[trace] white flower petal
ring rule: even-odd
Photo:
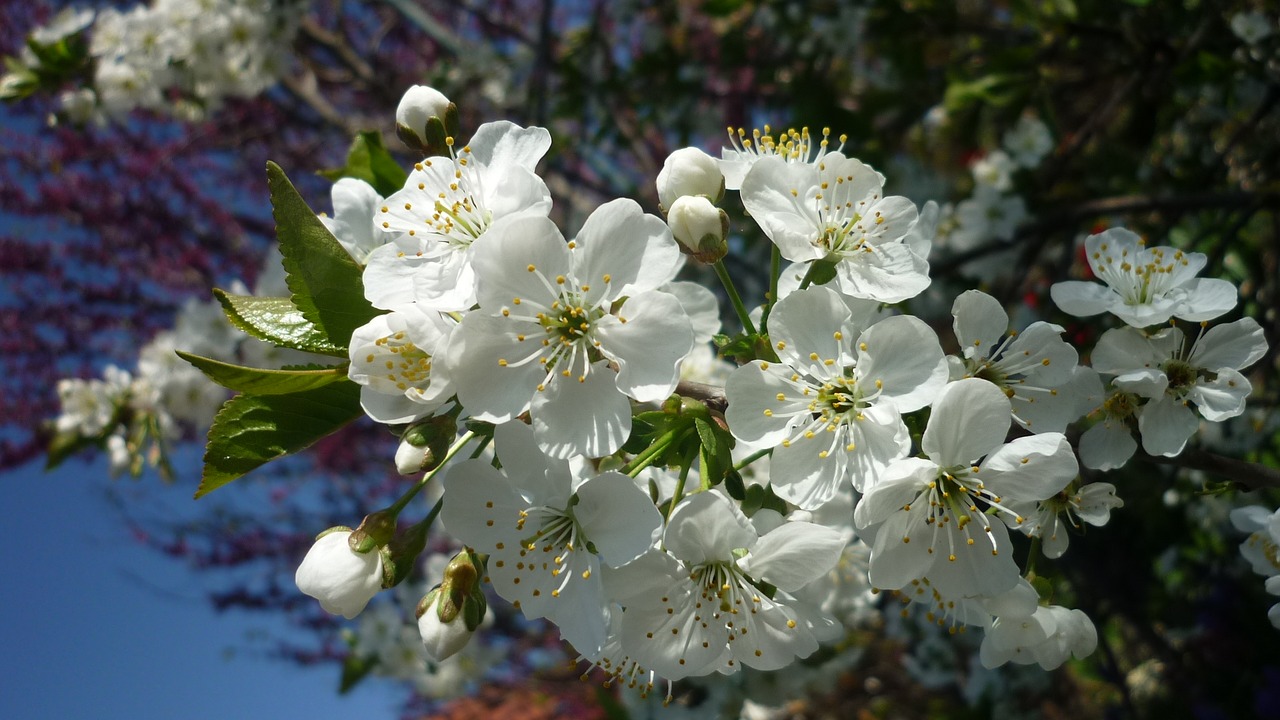
[[[734,559],[734,550],[750,548],[757,542],[757,535],[749,520],[738,507],[716,492],[707,491],[696,493],[683,499],[671,513],[663,538],[666,549],[690,567],[709,562],[722,562]]]
[[[1181,453],[1187,441],[1199,426],[1199,421],[1195,414],[1180,401],[1168,395],[1144,405],[1139,411],[1138,422],[1144,451],[1152,455],[1175,456]]]
[[[679,364],[692,351],[694,340],[693,330],[678,299],[662,291],[652,291],[630,296],[615,314],[602,317],[596,326],[595,333],[602,354],[618,363],[619,369],[616,377],[617,389],[641,402],[658,402],[670,395],[679,380]]]
[[[987,358],[996,347],[1009,328],[1007,314],[997,300],[991,296],[978,290],[969,290],[957,296],[952,306],[953,330],[966,358]]]
[[[845,328],[851,314],[835,291],[825,286],[816,286],[792,293],[778,302],[770,315],[770,335],[779,358],[783,363],[817,377],[826,377],[832,372],[824,368],[823,361],[830,359],[840,360],[848,357],[846,352],[853,337],[838,341],[834,335]]]
[[[779,445],[788,435],[796,413],[807,413],[806,400],[789,381],[790,370],[780,365],[757,360],[735,369],[726,381],[725,392],[728,404],[725,414],[732,434],[739,440],[764,447]],[[785,398],[781,401],[776,399],[780,393]]]
[[[797,590],[830,571],[839,559],[845,545],[844,535],[839,531],[816,524],[804,522],[789,522],[759,538],[749,554],[740,561],[740,566],[752,576],[769,583],[784,591],[792,592]]]
[[[647,552],[653,545],[662,523],[662,517],[647,494],[639,489],[630,478],[616,472],[606,472],[586,481],[578,487],[576,494],[579,502],[573,508],[574,515],[588,538],[607,564],[618,567],[634,560]]]
[[[891,399],[900,412],[911,412],[932,403],[948,380],[948,367],[936,334],[927,324],[912,316],[894,316],[874,324],[859,336],[857,371],[859,382],[871,392],[873,387],[879,389],[885,397]]]
[[[587,304],[595,305],[652,290],[674,279],[681,255],[666,223],[654,216],[645,214],[635,201],[623,198],[602,205],[592,212],[575,238],[576,247],[573,251],[573,270],[578,280],[591,289],[584,291]]]
[[[1124,422],[1105,420],[1090,427],[1081,437],[1079,445],[1079,454],[1081,462],[1088,468],[1100,470],[1112,470],[1123,466],[1132,456],[1138,445]]]
[[[535,387],[545,376],[545,369],[535,361],[516,365],[517,360],[528,355],[517,339],[521,331],[536,333],[542,329],[536,325],[523,328],[503,317],[470,313],[453,333],[446,354],[446,363],[461,402],[472,417],[488,422],[505,423],[528,409]],[[502,365],[499,360],[508,360],[508,365]],[[535,347],[527,350],[536,352]]]
[[[719,302],[714,293],[707,287],[698,283],[683,281],[673,281],[662,286],[661,290],[676,297],[690,320],[694,333],[694,342],[699,345],[710,342],[713,336],[721,331]]]
[[[482,310],[495,314],[503,308],[510,308],[512,314],[531,315],[549,305],[558,294],[550,284],[559,276],[570,274],[570,252],[555,224],[547,218],[530,216],[513,219],[495,225],[471,245],[472,260],[477,282],[477,297]]]
[[[1053,496],[1067,486],[1078,474],[1078,465],[1073,451],[1065,436],[1059,433],[1045,433],[1015,439],[999,448],[984,461],[979,474],[997,495],[1017,501],[1041,501]]]
[[[783,257],[792,262],[803,262],[822,258],[826,252],[815,245],[821,231],[816,210],[816,203],[811,195],[817,193],[818,171],[814,166],[803,163],[788,163],[778,157],[765,157],[756,162],[743,178],[740,194],[747,212],[759,223],[762,230],[779,249]]]
[[[1263,356],[1267,349],[1267,343],[1261,326],[1252,318],[1246,317],[1239,320],[1209,328],[1196,342],[1193,350],[1188,358],[1188,362],[1195,367],[1216,371],[1222,368],[1239,370],[1251,365]]]
[[[501,472],[483,460],[464,460],[448,467],[442,482],[446,501],[441,513],[441,521],[451,536],[481,552],[493,552],[501,542],[511,543],[513,537],[518,538],[521,532],[516,526],[522,512],[530,506]]]
[[[537,127],[524,128],[505,120],[483,123],[476,131],[468,144],[473,157],[483,165],[490,165],[498,161],[502,161],[515,164],[532,171],[551,146],[552,142],[550,134],[545,128]]]
[[[567,458],[578,455],[595,458],[611,454],[619,449],[631,431],[631,408],[626,396],[616,388],[614,373],[605,360],[591,365],[591,370],[581,382],[574,378],[557,377],[543,391],[535,392],[530,408],[530,416],[539,447],[552,458]]]
[[[1196,278],[1185,284],[1187,295],[1173,315],[1179,318],[1195,322],[1207,321],[1218,317],[1230,311],[1237,304],[1238,294],[1236,286],[1227,280],[1208,278]]]
[[[1051,300],[1065,313],[1079,317],[1093,316],[1109,310],[1115,294],[1107,287],[1092,282],[1072,281],[1064,281],[1053,284],[1050,289]]]
[[[970,465],[1003,444],[1011,421],[1009,399],[993,384],[982,379],[970,378],[946,385],[938,396],[922,439],[922,448],[932,461],[942,466]]]
[[[1211,382],[1200,380],[1188,391],[1187,398],[1196,404],[1197,409],[1204,418],[1210,421],[1217,422],[1242,414],[1245,408],[1247,397],[1251,394],[1252,387],[1248,379],[1235,370],[1223,368],[1218,373],[1216,378]]]

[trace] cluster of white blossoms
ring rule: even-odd
[[[60,442],[72,449],[95,443],[107,449],[112,476],[126,471],[137,477],[148,464],[168,474],[167,447],[183,437],[207,428],[229,393],[175,353],[181,351],[221,361],[261,366],[308,362],[314,355],[278,348],[248,336],[229,323],[219,302],[189,299],[179,308],[173,329],[161,331],[141,347],[133,373],[110,364],[103,371],[101,379],[60,379],[57,389],[62,411],[52,424]],[[286,294],[284,271],[277,259],[271,257],[260,273],[253,293],[265,297]],[[232,293],[248,294],[249,290],[239,281],[232,283]]]
[[[1025,200],[1016,192],[1015,178],[1018,173],[1035,170],[1054,147],[1052,135],[1044,122],[1031,115],[1023,115],[1017,124],[1003,135],[1001,147],[991,150],[973,161],[970,166],[974,186],[970,197],[942,210],[939,242],[954,252],[961,253],[981,247],[994,241],[1012,241],[1017,228],[1028,216]],[[1011,250],[986,254],[962,264],[959,269],[967,276],[982,280],[1009,274],[1015,259]]]
[[[1236,529],[1244,533],[1248,533],[1248,538],[1240,546],[1241,553],[1255,572],[1266,577],[1265,588],[1268,593],[1280,596],[1280,510],[1272,512],[1263,507],[1255,505],[1234,509],[1229,517]],[[1267,614],[1274,627],[1280,628],[1280,603],[1276,603]]]
[[[1059,308],[1078,317],[1110,312],[1126,324],[1103,334],[1087,367],[1059,324],[1040,321],[1014,326],[998,300],[974,289],[952,303],[953,343],[901,305],[927,289],[937,210],[884,192],[884,176],[806,129],[781,134],[733,132],[720,160],[692,147],[673,152],[656,179],[661,218],[628,198],[605,202],[568,234],[551,219],[552,198],[536,167],[552,145],[548,131],[502,121],[482,124],[465,144],[440,133],[456,123],[456,108],[434,89],[413,88],[396,115],[401,137],[425,155],[386,198],[359,179],[342,179],[333,188],[334,215],[321,221],[362,268],[363,296],[381,313],[351,334],[347,369],[366,415],[402,435],[396,468],[422,478],[393,505],[368,516],[358,528],[332,528],[320,537],[297,571],[297,585],[330,612],[353,618],[379,593],[407,578],[436,519],[462,547],[416,609],[425,657],[437,662],[464,649],[487,615],[486,588],[526,615],[551,621],[582,660],[645,695],[661,680],[781,669],[843,636],[842,624],[866,616],[869,588],[886,591],[949,631],[982,628],[981,664],[1033,663],[1049,670],[1093,651],[1098,637],[1087,615],[1043,599],[1014,554],[1058,558],[1083,524],[1102,526],[1122,504],[1112,483],[1082,481],[1079,464],[1102,471],[1125,464],[1140,440],[1150,455],[1177,455],[1200,425],[1240,415],[1252,387],[1241,372],[1265,353],[1262,330],[1250,317],[1207,328],[1236,305],[1236,289],[1227,281],[1197,278],[1204,256],[1145,244],[1128,230],[1110,229],[1085,241],[1092,275],[1106,283],[1063,282],[1051,289]],[[741,299],[721,259],[731,250],[725,191],[738,191],[744,211],[773,245],[770,298],[755,312]],[[1033,168],[1052,144],[1042,123],[1026,118],[1005,139],[1005,154],[974,170],[981,184],[1003,193],[1010,167]],[[67,386],[66,414],[83,428],[102,427],[123,381],[114,375],[83,398]],[[719,337],[718,300],[708,289],[675,279],[687,258],[714,267],[743,332]],[[415,495],[439,474],[443,493],[425,520],[397,533],[396,519]],[[1253,522],[1258,556],[1275,566],[1275,539]],[[1179,326],[1150,329],[1173,318],[1202,324],[1192,341]],[[451,462],[474,442],[469,458]]]
[[[288,64],[290,42],[296,31],[298,14],[290,10],[296,2],[273,0],[156,0],[150,5],[139,5],[123,10],[112,7],[96,10],[70,7],[45,27],[32,31],[31,40],[48,46],[87,31],[92,71],[82,87],[64,91],[60,96],[63,112],[73,123],[100,122],[119,118],[137,108],[193,119],[201,118],[228,98],[253,97],[275,83]],[[42,61],[29,51],[24,61],[33,68]]]
[[[375,421],[416,426],[464,421],[492,426],[492,451],[426,474],[443,473],[442,525],[482,566],[467,591],[486,584],[529,618],[549,618],[582,659],[647,695],[657,680],[783,668],[842,635],[838,593],[861,591],[834,579],[855,556],[866,585],[891,592],[944,628],[985,627],[982,664],[1036,663],[1049,670],[1096,647],[1094,625],[1082,611],[1043,603],[1015,560],[1012,534],[1025,534],[1047,558],[1061,557],[1081,523],[1103,526],[1122,503],[1111,483],[1081,483],[1076,452],[1064,433],[1072,423],[1093,423],[1082,440],[1090,467],[1118,467],[1119,434],[1139,429],[1150,452],[1177,453],[1195,428],[1189,401],[1210,421],[1241,413],[1250,386],[1240,372],[1265,349],[1257,323],[1247,318],[1209,330],[1188,348],[1178,327],[1148,335],[1136,328],[1175,317],[1205,321],[1234,307],[1236,291],[1225,281],[1194,278],[1205,258],[1167,248],[1141,249],[1132,233],[1116,229],[1089,239],[1090,264],[1107,286],[1062,282],[1052,293],[1062,310],[1082,316],[1108,310],[1132,326],[1105,334],[1088,368],[1057,325],[1041,321],[1016,329],[996,299],[975,290],[957,296],[952,313],[958,352],[948,357],[932,327],[897,306],[927,288],[934,215],[883,191],[884,176],[808,131],[733,133],[720,161],[692,147],[671,154],[656,181],[663,221],[623,198],[598,207],[569,240],[550,218],[551,198],[535,167],[551,145],[547,131],[500,122],[481,125],[467,144],[447,143],[415,165],[403,189],[384,199],[358,180],[335,185],[333,231],[364,267],[365,294],[381,314],[352,337],[350,378],[362,385],[362,405]],[[682,254],[716,267],[744,330],[719,400],[678,388],[682,376],[712,377],[703,348],[719,322],[707,319],[707,297],[674,282]],[[719,261],[729,250],[724,191],[739,191],[744,209],[774,245],[780,276],[765,315],[748,312]],[[1004,193],[1013,169],[1034,167],[1052,145],[1042,122],[1026,119],[1006,137],[1006,149],[974,168],[980,185]],[[695,405],[705,434],[728,431],[739,469],[754,477],[757,502],[706,475],[716,440],[672,425],[651,431],[652,415],[679,418]],[[379,584],[353,571],[341,582],[316,580],[310,555],[299,585],[343,614],[373,597]],[[415,139],[452,106],[437,93],[414,89],[402,104],[401,134]],[[430,653],[475,629],[460,609],[436,618],[432,597],[422,629]],[[341,542],[329,572],[376,562],[368,541]],[[927,425],[914,438],[907,421],[927,408]],[[416,473],[420,453],[400,470]]]

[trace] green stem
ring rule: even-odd
[[[725,267],[721,259],[713,264],[713,268],[725,289],[746,333],[750,335],[756,335],[757,331]]]
[[[444,467],[456,455],[472,440],[476,437],[476,433],[469,431],[458,438],[448,450],[438,465],[425,473],[423,477],[412,487],[408,490],[392,505],[387,509],[397,515]]]
[[[773,244],[771,252],[771,262],[769,287],[766,304],[762,314],[760,331],[762,335],[768,336],[768,321],[772,308],[777,303],[779,277],[781,272],[781,256],[779,247]]]
[[[1036,561],[1041,553],[1041,538],[1038,536],[1032,536],[1027,558],[1025,572],[1025,576],[1029,578],[1034,576]]]
[[[803,290],[809,287],[812,282],[814,275],[818,265],[818,261],[812,261],[809,267],[802,279],[800,284],[798,290]]]
[[[687,462],[682,467],[669,505],[667,509],[666,518],[668,522],[671,514],[675,507],[682,498],[687,478],[692,466],[692,462]]]
[[[623,473],[634,479],[642,470],[650,465],[669,447],[687,432],[689,428],[678,428],[669,431],[657,439],[647,448],[634,458],[622,469]]]
[[[770,447],[753,453],[738,463],[734,465],[733,470],[740,471],[754,462],[771,453],[772,449]]]

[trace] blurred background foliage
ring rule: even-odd
[[[572,228],[603,200],[631,196],[656,213],[655,175],[670,151],[691,144],[716,153],[728,128],[830,128],[850,153],[886,173],[890,191],[948,206],[975,192],[970,168],[1027,114],[1049,127],[1054,146],[1040,166],[1015,172],[1013,189],[1028,211],[1013,233],[958,247],[943,235],[931,259],[935,286],[912,307],[949,338],[947,311],[954,293],[976,285],[1002,299],[1017,319],[1041,316],[1062,324],[1083,347],[1102,327],[1059,314],[1046,297],[1050,282],[1087,273],[1077,242],[1090,231],[1121,224],[1152,240],[1209,255],[1207,272],[1239,284],[1241,304],[1225,321],[1247,314],[1262,323],[1272,350],[1254,369],[1251,411],[1203,441],[1218,452],[1280,468],[1277,350],[1280,345],[1280,12],[1268,2],[1110,0],[837,2],[478,0],[319,1],[294,7],[301,21],[281,81],[257,97],[233,100],[188,119],[141,111],[104,125],[77,126],[62,118],[51,91],[0,108],[0,355],[0,468],[19,466],[41,455],[59,376],[96,376],[107,361],[130,367],[140,344],[171,323],[177,306],[238,278],[253,283],[273,238],[262,167],[269,158],[286,168],[315,209],[329,207],[321,170],[341,166],[354,132],[381,129],[404,164],[413,160],[392,138],[393,108],[408,84],[433,84],[460,106],[464,129],[498,117],[550,128],[556,143],[543,168],[560,222]],[[1107,476],[1126,503],[1108,526],[1074,538],[1068,556],[1035,569],[1058,584],[1056,601],[1084,609],[1098,624],[1101,645],[1093,657],[1032,681],[1017,672],[979,698],[964,695],[972,646],[959,644],[937,672],[924,672],[919,626],[853,628],[845,647],[860,648],[828,685],[788,705],[793,717],[1280,717],[1280,634],[1265,618],[1270,601],[1241,558],[1225,514],[1239,503],[1280,504],[1276,490],[1257,491],[1176,465],[1137,462]],[[158,549],[219,576],[214,604],[277,613],[315,632],[314,645],[281,644],[279,655],[296,662],[346,665],[346,682],[362,675],[339,626],[292,591],[291,571],[316,527],[347,522],[399,493],[401,479],[385,474],[395,439],[361,425],[273,473],[279,488],[265,508],[220,508],[198,524],[132,517]],[[530,664],[470,698],[445,704],[417,697],[404,712],[452,717],[618,716],[616,703],[563,671]],[[740,287],[759,298],[767,280],[768,242],[737,223],[741,238],[727,262]],[[65,4],[37,0],[0,6],[0,54],[19,56],[26,33]],[[677,696],[690,717],[712,715],[695,687]],[[1267,33],[1242,35],[1232,19],[1259,13]],[[506,628],[529,651],[538,629]],[[997,258],[995,272],[969,273],[972,261]],[[195,468],[178,468],[178,485],[194,489]]]

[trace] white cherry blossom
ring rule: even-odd
[[[1052,559],[1061,557],[1069,546],[1069,533],[1067,524],[1080,529],[1080,521],[1100,527],[1108,523],[1112,509],[1124,507],[1123,501],[1117,497],[1115,486],[1109,483],[1098,482],[1061,492],[1036,504],[1024,504],[1010,503],[1010,507],[1026,518],[1026,522],[1017,527],[1028,535],[1041,538],[1042,544],[1041,549],[1045,556]]]
[[[598,652],[605,642],[607,622],[600,572],[602,563],[614,567],[625,565],[650,549],[662,519],[649,497],[626,476],[613,471],[587,477],[584,464],[548,458],[536,447],[531,429],[515,421],[495,428],[495,447],[502,470],[483,460],[467,460],[450,467],[444,480],[445,502],[441,517],[450,534],[489,557],[487,571],[496,592],[531,618],[547,617],[558,625],[564,638],[585,654]]]
[[[374,318],[354,332],[349,345],[350,364],[348,377],[361,386],[361,406],[374,421],[391,424],[406,423],[427,415],[447,401],[455,392],[445,365],[437,356],[443,352],[454,324],[437,313],[410,304]]]
[[[1093,367],[1100,373],[1115,375],[1111,385],[1120,392],[1111,403],[1118,404],[1135,416],[1145,452],[1155,455],[1176,456],[1199,426],[1199,420],[1187,404],[1194,404],[1201,417],[1213,423],[1241,415],[1253,386],[1239,371],[1260,359],[1268,348],[1261,327],[1250,317],[1205,330],[1189,347],[1183,332],[1178,327],[1169,327],[1149,336],[1132,327],[1111,329],[1101,337],[1092,354]],[[1146,399],[1139,406],[1137,398]]]
[[[1033,323],[1021,332],[1010,331],[1007,313],[996,299],[978,290],[969,290],[958,296],[952,306],[953,328],[961,347],[961,357],[951,357],[952,379],[975,377],[987,380],[1001,388],[1010,399],[1015,421],[1032,432],[1061,432],[1082,413],[1077,411],[1079,392],[1067,386],[1076,376],[1078,357],[1076,350],[1061,338],[1063,327],[1041,321]]]
[[[545,217],[551,209],[551,197],[545,184],[533,170],[550,145],[550,135],[545,128],[524,128],[506,121],[485,123],[478,128],[470,143],[448,157],[427,158],[416,164],[403,189],[388,197],[375,214],[376,227],[396,237],[369,255],[364,276],[365,295],[374,306],[385,309],[411,301],[441,311],[467,310],[475,303],[475,277],[471,267],[472,244],[492,228],[508,220],[529,216]]]
[[[928,458],[909,458],[893,463],[870,488],[854,512],[859,532],[874,534],[870,571],[871,584],[883,589],[899,589],[916,579],[928,576],[944,595],[960,597],[993,596],[1013,588],[1019,578],[1006,528],[987,509],[1016,523],[1024,519],[1005,503],[1043,500],[1059,492],[1077,475],[1077,462],[1065,437],[1058,433],[1044,433],[1004,442],[1011,420],[1008,398],[986,380],[966,379],[947,385],[935,402],[921,445]]]
[[[1131,231],[1121,228],[1112,228],[1086,238],[1085,245],[1087,259],[1093,274],[1106,285],[1077,281],[1058,282],[1051,287],[1051,298],[1066,313],[1083,317],[1109,311],[1132,327],[1141,328],[1163,323],[1174,317],[1191,321],[1211,320],[1231,310],[1236,305],[1236,287],[1226,280],[1194,277],[1208,262],[1202,253],[1186,252],[1170,247],[1145,247],[1145,241]]]
[[[744,206],[785,258],[793,262],[829,261],[836,265],[835,285],[843,294],[892,304],[916,296],[929,285],[928,262],[914,252],[904,240],[919,218],[915,205],[903,196],[883,196],[883,176],[858,160],[830,151],[814,164],[790,163],[779,157],[766,157],[757,161],[742,182],[741,194]]]
[[[643,213],[636,202],[621,199],[603,205],[590,215],[574,241],[566,243],[551,220],[529,216],[496,227],[474,247],[480,309],[466,315],[451,340],[447,358],[460,400],[473,417],[489,422],[505,423],[528,409],[540,447],[551,456],[565,458],[575,455],[599,457],[616,452],[631,431],[630,398],[644,403],[664,400],[676,386],[679,364],[693,347],[693,330],[679,298],[656,289],[673,279],[680,253],[663,220]]]
[[[875,303],[860,301],[849,303],[823,285],[790,294],[776,305],[770,319],[770,334],[781,363],[755,361],[736,370],[726,383],[727,419],[735,438],[759,447],[779,447],[773,452],[770,476],[772,489],[782,498],[805,509],[817,508],[835,496],[840,486],[849,483],[862,491],[885,466],[907,454],[911,442],[900,415],[926,406],[946,382],[947,366],[936,336],[930,328],[915,317],[897,316],[870,323],[878,309]]]
[[[626,656],[648,670],[671,680],[713,672],[732,673],[745,666],[763,670],[779,669],[814,652],[821,640],[830,639],[838,625],[821,611],[795,598],[793,593],[832,570],[845,543],[840,532],[807,522],[786,522],[762,535],[727,497],[711,490],[686,497],[673,511],[663,536],[664,551],[653,551],[610,576],[610,591],[626,607],[621,619],[621,644]]]
[[[1092,622],[1083,611],[1056,606],[1039,606],[1031,616],[998,617],[987,631],[980,650],[981,664],[989,669],[1011,662],[1018,664],[1038,664],[1045,670],[1054,670],[1073,655],[1078,658],[1088,657],[1097,647],[1097,632]]]

